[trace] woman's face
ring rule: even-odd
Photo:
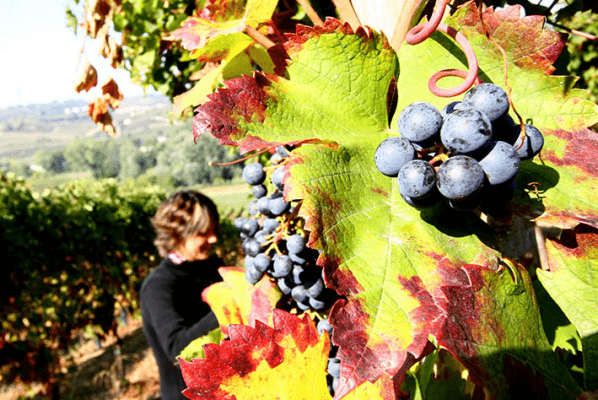
[[[208,259],[210,255],[213,246],[218,240],[215,228],[212,223],[209,228],[205,233],[190,237],[187,238],[177,247],[176,252],[189,261],[196,261]]]

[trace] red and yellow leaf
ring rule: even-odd
[[[326,381],[326,370],[330,345],[327,333],[320,337],[313,322],[307,314],[300,318],[281,310],[274,310],[272,327],[256,320],[255,327],[232,325],[229,330],[230,340],[222,341],[220,345],[208,344],[204,346],[205,359],[194,359],[191,363],[179,358],[181,370],[187,386],[183,394],[190,399],[267,399],[278,398],[287,400],[320,399],[330,399]]]

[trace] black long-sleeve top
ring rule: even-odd
[[[156,359],[160,375],[160,388],[162,400],[180,400],[187,399],[181,393],[186,387],[176,360],[181,351],[193,340],[218,327],[218,321],[208,305],[201,298],[201,293],[208,285],[222,280],[216,269],[222,265],[222,261],[214,257],[207,260],[190,262],[186,261],[176,265],[170,258],[165,258],[145,279],[140,290],[140,302],[144,333]]]

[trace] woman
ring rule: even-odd
[[[210,256],[212,246],[217,242],[219,233],[219,216],[215,204],[207,196],[195,191],[176,192],[160,205],[151,222],[158,236],[154,242],[164,260],[146,278],[142,285],[140,295],[141,309],[145,336],[152,350],[159,368],[161,395],[162,400],[186,399],[181,393],[186,387],[175,359],[191,341],[218,327],[218,321],[209,307],[201,298],[201,293],[207,286],[221,280],[217,270],[222,264],[220,260]]]

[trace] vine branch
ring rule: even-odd
[[[338,11],[341,20],[348,22],[355,31],[361,24],[361,23],[350,1],[351,0],[332,0]]]
[[[320,26],[325,25],[323,21],[316,12],[311,5],[308,0],[297,0],[297,1],[304,10],[314,25],[318,25]]]

